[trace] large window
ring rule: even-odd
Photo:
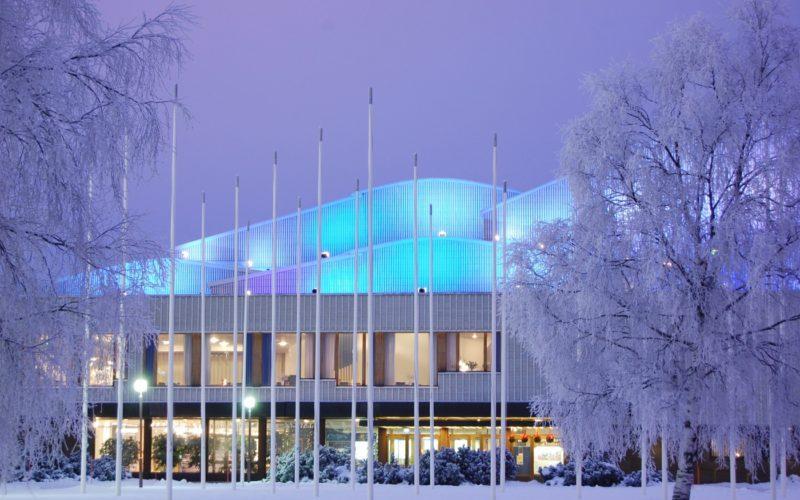
[[[186,369],[185,360],[186,342],[184,334],[174,334],[174,362],[173,379],[175,385],[186,385]],[[167,385],[169,345],[168,334],[160,334],[158,337],[155,368],[156,372],[156,385]]]
[[[414,379],[414,333],[384,333],[385,361],[385,385],[413,385]],[[427,333],[420,333],[418,341],[419,345],[418,360],[419,368],[419,385],[428,385],[430,380],[429,371],[429,349]]]
[[[109,386],[113,385],[115,370],[115,362],[114,335],[107,334],[93,336],[93,349],[92,354],[89,360],[89,384],[95,386]]]
[[[448,332],[437,334],[437,370],[443,372],[483,372],[491,370],[491,334],[484,332]]]
[[[209,366],[210,368],[209,379],[209,385],[226,386],[231,385],[233,362],[233,334],[216,334],[209,335]],[[243,367],[243,335],[238,335],[236,348],[237,352],[237,376],[240,379],[236,382],[241,382],[242,371]]]
[[[295,333],[278,333],[276,337],[276,385],[281,386],[294,386],[297,373],[297,345]],[[314,334],[310,333],[301,333],[301,378],[305,379],[314,378],[314,353],[313,349],[314,341]],[[265,378],[265,380],[269,380],[269,372]]]
[[[337,384],[342,385],[352,385],[354,370],[357,380],[357,385],[366,385],[366,359],[364,355],[366,351],[367,346],[365,333],[358,333],[356,338],[357,350],[357,361],[354,366],[352,355],[353,336],[352,333],[338,333],[336,336],[337,352],[336,361],[336,374]]]
[[[116,434],[117,422],[116,418],[96,418],[93,423],[94,435],[94,457],[107,456],[115,457],[116,449]],[[123,446],[123,455],[122,459],[124,468],[132,472],[138,472],[140,446],[139,419],[124,419],[122,428]]]
[[[173,446],[173,461],[174,471],[181,472],[199,472],[200,458],[200,437],[202,433],[201,421],[198,417],[190,419],[174,419],[173,424],[174,437]],[[153,472],[165,472],[166,458],[167,420],[163,418],[154,418],[151,423],[152,435],[152,452],[151,456]]]

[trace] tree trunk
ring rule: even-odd
[[[682,440],[683,440],[683,462],[680,466],[677,473],[673,495],[673,500],[689,500],[694,477],[694,469],[697,462],[698,448],[697,435],[691,421],[687,420],[684,424]]]

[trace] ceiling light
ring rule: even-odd
[[[183,259],[187,259],[189,255],[189,252],[184,250],[180,252],[180,257]]]
[[[284,347],[288,345],[288,342],[284,340],[280,340],[278,343],[278,344],[280,347]]]
[[[209,340],[210,343],[215,344],[218,342],[219,342],[219,340],[216,336],[212,336]]]
[[[447,236],[447,232],[444,230],[440,230],[438,233],[438,237],[443,238]]]

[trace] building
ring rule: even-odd
[[[433,318],[428,315],[429,289],[420,292],[420,414],[427,425],[429,391],[434,391],[436,438],[434,446],[488,448],[491,353],[491,346],[492,186],[458,179],[421,179],[419,183],[419,284],[427,288],[429,274],[428,253],[433,246]],[[263,475],[268,459],[272,220],[251,225],[247,254],[245,228],[206,237],[207,280],[206,319],[207,358],[207,427],[202,429],[200,418],[200,240],[179,245],[176,280],[175,353],[175,433],[180,455],[176,472],[190,479],[199,477],[199,434],[208,433],[208,479],[225,480],[229,472],[233,311],[233,279],[239,279],[239,328],[244,327],[244,297],[248,293],[246,373],[247,391],[258,402],[246,427],[252,441],[254,478]],[[321,439],[325,445],[349,448],[351,382],[356,367],[359,425],[357,456],[366,458],[366,398],[365,381],[367,260],[366,191],[322,206],[323,259],[321,294]],[[413,309],[413,201],[411,181],[374,188],[375,422],[379,460],[412,463]],[[312,447],[316,260],[316,206],[301,211],[301,238],[297,238],[297,213],[278,218],[277,283],[276,392],[279,454],[293,447],[294,397],[299,379],[304,450]],[[129,355],[126,379],[145,376],[152,386],[144,395],[144,475],[162,473],[166,414],[168,300],[166,283],[156,283],[146,289],[160,336],[156,344],[144,348],[144,355]],[[543,389],[535,365],[513,339],[508,339],[508,378],[508,426],[519,452],[521,479],[559,455],[558,443],[546,420],[531,417],[527,407],[530,397]],[[560,179],[526,192],[509,191],[506,226],[509,242],[530,235],[538,222],[568,217],[570,200],[566,183]],[[97,455],[116,429],[116,389],[111,386],[114,366],[99,359],[92,363],[90,396],[95,430],[93,449]],[[358,360],[352,360],[356,195],[359,200]],[[139,439],[137,396],[126,383],[123,435]],[[435,333],[435,379],[429,380],[429,321]],[[296,335],[297,317],[302,332],[298,375]],[[234,237],[238,239],[239,272],[234,274]],[[432,206],[433,237],[429,236],[428,207]],[[110,343],[112,335],[100,336],[98,341]],[[422,450],[431,445],[423,432]],[[297,269],[298,243],[302,262]],[[299,286],[300,310],[295,306]],[[238,353],[244,351],[239,334]],[[243,270],[249,265],[247,284]]]

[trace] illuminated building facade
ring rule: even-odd
[[[312,419],[314,348],[321,348],[321,438],[326,445],[349,448],[351,383],[356,376],[359,417],[366,416],[366,314],[367,264],[366,191],[323,205],[322,210],[322,286],[321,346],[314,346],[316,262],[316,206],[301,211],[301,240],[297,239],[297,213],[277,219],[276,397],[279,419],[277,440],[279,453],[292,449],[295,390],[299,389],[303,418]],[[436,408],[436,446],[488,448],[488,426],[491,374],[491,346],[492,186],[458,179],[423,179],[419,181],[419,284],[426,288],[430,272],[427,255],[433,244],[433,318],[428,316],[429,289],[420,294],[420,414],[427,423],[429,391],[433,391]],[[229,466],[232,353],[244,351],[243,343],[233,346],[233,279],[239,279],[239,302],[248,292],[247,353],[239,356],[239,374],[246,356],[247,392],[258,401],[251,420],[255,477],[262,476],[268,465],[269,379],[270,368],[272,220],[250,225],[249,278],[245,284],[245,228],[206,237],[207,281],[206,298],[207,403],[208,424],[204,430],[200,424],[201,337],[200,332],[201,240],[180,244],[177,249],[174,394],[177,438],[190,450],[202,431],[209,437],[209,478],[225,479]],[[413,202],[411,181],[376,187],[374,193],[375,426],[377,430],[378,460],[412,463],[413,309]],[[155,283],[146,289],[160,336],[158,342],[129,358],[127,378],[148,377],[152,388],[145,394],[145,475],[164,471],[159,452],[165,429],[168,308],[167,283]],[[526,404],[543,387],[535,366],[514,339],[509,339],[507,370],[509,431],[518,447],[524,434],[530,438],[530,461],[521,468],[522,479],[559,453],[546,422],[531,417]],[[536,223],[569,217],[570,199],[566,181],[557,180],[526,192],[509,191],[507,225],[509,242],[532,236]],[[100,364],[92,368],[92,390],[96,432],[94,449],[98,453],[116,425],[116,396],[109,367]],[[138,438],[136,393],[127,390],[124,433]],[[175,472],[198,477],[198,463],[187,450]],[[354,283],[356,196],[359,196],[359,281]],[[352,359],[353,300],[359,300],[357,360]],[[428,328],[433,322],[436,376],[430,381]],[[303,421],[303,448],[312,447],[312,422]],[[357,454],[366,456],[365,421],[357,438]],[[296,342],[298,286],[300,293],[300,346]],[[238,238],[238,272],[234,274],[234,238]],[[428,206],[433,206],[433,238],[429,233]],[[302,265],[297,276],[297,244],[301,245]],[[240,301],[238,325],[242,329],[244,309]],[[423,433],[422,450],[431,445]],[[358,299],[352,295],[357,284]]]

